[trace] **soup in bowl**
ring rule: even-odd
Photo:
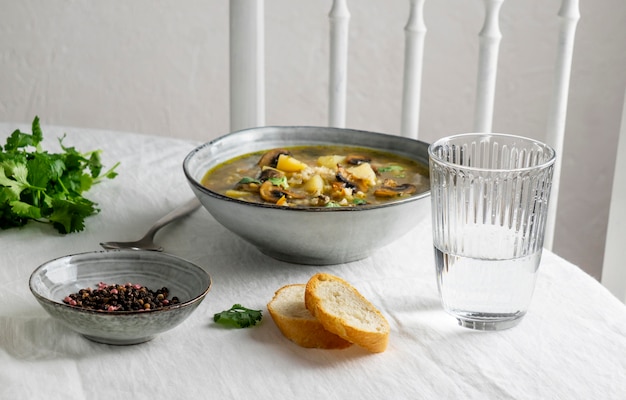
[[[332,145],[316,145],[278,148],[249,153],[223,163],[209,170],[201,182],[206,188],[232,198],[263,204],[273,204],[286,207],[354,207],[385,204],[402,198],[421,194],[429,189],[428,168],[421,163],[409,158],[386,152],[366,148]]]
[[[292,263],[326,265],[355,261],[364,258],[408,232],[430,214],[427,143],[393,135],[348,129],[323,127],[260,127],[234,132],[197,147],[184,160],[183,169],[190,186],[203,205],[218,222],[271,257]]]

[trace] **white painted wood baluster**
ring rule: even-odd
[[[230,121],[230,127],[231,131],[252,127],[265,125],[265,119],[264,34],[264,0],[230,0]]]
[[[474,118],[474,132],[491,132],[492,128],[495,91],[499,51],[499,47],[502,36],[499,25],[499,18],[500,10],[504,0],[484,0],[486,13],[483,27],[479,34],[480,42],[477,87],[477,93]]]
[[[617,151],[610,205],[603,264],[601,280],[602,284],[620,300],[626,304],[626,268],[622,268],[626,257],[626,248],[624,245],[624,239],[626,236],[626,95],[625,93],[622,113],[621,128],[618,138]]]
[[[547,136],[546,142],[556,150],[557,157],[555,163],[552,188],[544,242],[544,248],[552,250],[555,232],[556,220],[556,214],[560,184],[564,136],[569,91],[571,68],[576,28],[580,16],[578,0],[563,0],[558,14],[561,19],[561,23],[559,35],[553,95],[550,111],[548,115]]]
[[[348,9],[346,0],[334,0],[329,14],[330,28],[330,66],[329,89],[329,126],[345,128],[346,114],[347,64],[348,54],[348,33],[350,14]]]
[[[401,135],[407,137],[417,139],[419,134],[420,102],[423,64],[424,44],[427,28],[424,21],[424,15],[423,11],[425,0],[410,0],[410,13],[405,29],[404,81],[403,86],[402,110],[401,119]]]

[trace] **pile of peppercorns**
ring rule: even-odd
[[[143,286],[136,284],[128,283],[121,285],[110,285],[100,282],[97,289],[88,288],[82,289],[75,293],[69,295],[64,298],[63,302],[70,305],[96,311],[141,311],[156,310],[180,303],[179,299],[175,297],[168,299],[169,291],[166,287],[153,291]]]

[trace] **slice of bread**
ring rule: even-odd
[[[323,325],[306,309],[304,301],[305,284],[291,284],[283,287],[276,291],[274,297],[267,305],[268,310],[272,318],[284,336],[300,346],[307,348],[334,349],[341,349],[349,347],[353,344],[324,329]]]
[[[372,352],[382,352],[387,348],[390,331],[390,327],[387,321],[380,311],[365,298],[351,285],[339,277],[319,272],[308,281],[305,291],[305,304],[307,309],[319,320],[326,330],[336,334],[347,341],[354,343]]]

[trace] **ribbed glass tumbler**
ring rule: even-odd
[[[500,330],[516,326],[526,313],[532,297],[542,251],[555,156],[555,151],[547,145],[528,138],[503,134],[461,134],[440,139],[429,146],[433,234],[438,286],[443,308],[457,319],[461,326],[479,330]]]

